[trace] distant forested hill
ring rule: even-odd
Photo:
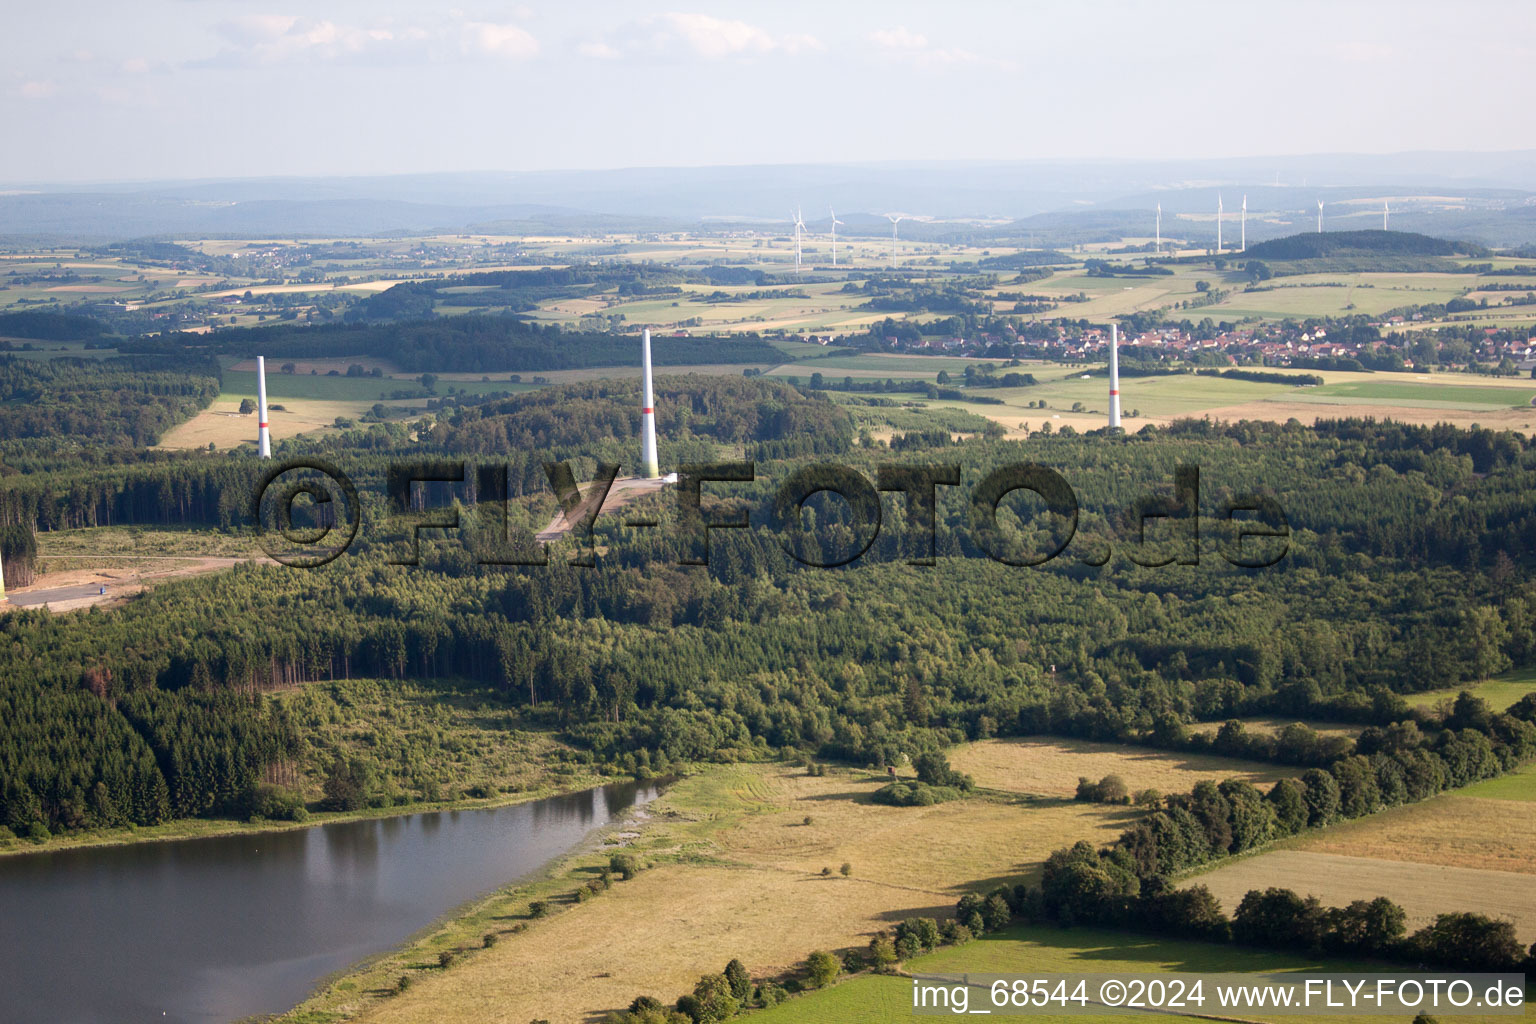
[[[773,450],[783,455],[792,444],[796,453],[844,451],[853,441],[854,424],[847,410],[818,394],[805,394],[786,384],[759,379],[690,376],[657,380],[657,431],[670,438],[686,434],[723,443],[776,443]],[[640,382],[603,380],[543,389],[497,402],[462,409],[433,429],[431,441],[455,453],[497,453],[578,448],[609,439],[630,440],[640,434]]]
[[[106,325],[90,317],[60,313],[23,311],[0,314],[0,337],[56,341],[89,339],[99,337],[107,332]]]
[[[1458,255],[1484,256],[1488,253],[1483,247],[1410,232],[1378,230],[1360,230],[1297,234],[1252,245],[1245,252],[1248,257],[1267,260],[1291,260],[1370,255],[1448,257]]]
[[[640,358],[638,337],[573,332],[507,317],[467,316],[387,323],[308,326],[282,325],[244,330],[227,330],[208,335],[176,335],[135,339],[122,343],[118,350],[147,353],[206,352],[218,354],[298,358],[365,356],[388,360],[406,372],[519,372],[609,366],[637,366]],[[751,336],[691,338],[658,337],[653,340],[653,359],[656,365],[782,363],[785,357],[768,342]]]
[[[155,444],[164,431],[206,407],[220,392],[220,370],[217,361],[206,356],[175,360],[145,355],[104,360],[59,357],[46,361],[0,356],[0,441],[8,455],[23,441],[43,441],[27,445],[31,455],[41,454],[59,445],[70,449],[80,444],[145,446]]]

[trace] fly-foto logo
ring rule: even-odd
[[[956,527],[969,541],[968,551],[1013,566],[1040,566],[1063,556],[1078,538],[1083,505],[1059,471],[1037,463],[1015,463],[972,474],[973,484],[956,464],[888,464],[877,467],[873,479],[851,466],[819,462],[791,470],[764,501],[731,501],[733,487],[763,483],[752,461],[682,465],[675,480],[671,526],[678,564],[709,566],[711,538],[716,531],[762,529],[773,535],[791,559],[808,567],[831,568],[851,564],[869,553],[887,522],[886,495],[900,511],[898,545],[909,565],[934,565],[938,555],[941,488],[968,488]],[[1141,495],[1106,520],[1113,524],[1125,556],[1138,566],[1199,565],[1202,551],[1201,518],[1216,521],[1218,556],[1233,566],[1257,570],[1278,564],[1289,551],[1290,528],[1282,507],[1266,494],[1232,495],[1202,514],[1198,466],[1178,466],[1166,492]],[[393,464],[386,473],[385,531],[404,540],[387,559],[394,564],[419,565],[423,531],[459,531],[461,507],[473,507],[490,522],[475,560],[486,565],[549,565],[547,544],[513,530],[507,466],[493,463],[470,467],[463,460],[429,460]],[[364,509],[355,484],[333,464],[302,458],[273,466],[261,479],[248,507],[264,549],[281,564],[311,569],[346,553],[358,537]],[[582,567],[596,566],[594,528],[609,506],[622,467],[601,461],[583,491],[569,462],[550,462],[543,469],[562,510],[559,534],[577,542],[567,564]],[[1084,565],[1104,565],[1113,554],[1113,545],[1098,533],[1079,544],[1074,556]],[[837,512],[831,527],[816,529],[812,499]],[[662,528],[660,518],[629,515],[622,525],[636,529]],[[449,500],[433,505],[425,499],[432,488],[450,490]]]

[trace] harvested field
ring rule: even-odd
[[[1302,837],[1287,845],[1294,849],[1396,862],[1536,874],[1536,816],[1520,799],[1492,799],[1466,795],[1464,790],[1337,825]],[[1536,876],[1525,883],[1536,895]],[[1506,776],[1529,784],[1531,777]]]
[[[1239,719],[1247,732],[1268,735],[1275,735],[1286,726],[1297,723],[1305,725],[1324,737],[1344,736],[1354,740],[1362,730],[1361,726],[1314,720],[1301,720],[1276,716],[1259,716]],[[1220,722],[1204,722],[1189,725],[1190,732],[1214,735],[1224,723]]]
[[[1108,774],[1120,774],[1132,792],[1152,787],[1165,793],[1186,791],[1202,780],[1218,781],[1236,777],[1260,785],[1300,773],[1286,768],[1230,758],[1076,740],[1070,739],[991,739],[959,747],[950,754],[953,768],[972,775],[980,787],[1051,797],[1073,797],[1080,776],[1097,780]]]
[[[1523,944],[1536,940],[1536,875],[1512,872],[1397,861],[1282,848],[1238,861],[1192,879],[1188,884],[1207,885],[1230,915],[1248,890],[1272,887],[1289,888],[1302,895],[1316,896],[1326,905],[1344,905],[1355,900],[1386,896],[1407,912],[1407,926],[1410,932],[1432,923],[1438,913],[1470,911],[1513,922]]]

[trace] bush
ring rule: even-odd
[[[966,792],[972,789],[974,784],[971,778],[952,769],[947,760],[940,752],[926,752],[917,756],[913,761],[919,782],[935,787],[951,788]]]
[[[357,810],[368,806],[374,784],[373,771],[369,765],[357,758],[347,758],[338,754],[333,761],[323,785],[325,797],[322,805],[328,810],[339,811]]]
[[[765,982],[757,987],[757,1002],[764,1008],[775,1006],[782,1002],[787,996],[786,990],[781,986],[773,982]]]
[[[640,869],[639,863],[633,855],[626,853],[617,853],[610,856],[609,863],[609,870],[624,880],[631,880]]]
[[[499,938],[498,934],[494,932],[489,932],[484,935],[482,939],[483,947],[488,949],[494,946],[497,942]]]
[[[974,939],[974,933],[966,925],[954,920],[949,920],[941,927],[941,935],[945,944],[956,945],[962,945]]]
[[[1080,776],[1074,800],[1101,803],[1126,804],[1131,802],[1128,788],[1122,777],[1111,774],[1096,782]]]
[[[455,953],[451,951],[441,951],[438,956],[438,964],[441,969],[447,969],[452,965],[456,958]]]
[[[934,786],[919,782],[895,782],[887,784],[872,794],[872,799],[876,802],[892,806],[906,807],[917,806],[928,806],[957,799],[962,795],[959,790],[949,787]]]
[[[903,960],[914,954],[902,953],[903,941],[909,942],[919,953],[933,950],[941,944],[941,935],[936,921],[931,918],[910,918],[901,922],[896,928],[896,947]]]
[[[727,964],[723,973],[733,995],[739,1003],[745,1005],[752,992],[752,981],[749,973],[739,959],[734,958]]]
[[[809,955],[806,963],[810,982],[813,988],[824,987],[832,982],[842,972],[842,965],[837,957],[827,951],[816,951]]]
[[[529,914],[531,918],[538,919],[543,918],[548,916],[551,910],[549,903],[544,900],[535,900],[529,904]]]
[[[302,795],[294,791],[266,784],[258,784],[250,791],[244,802],[245,816],[250,820],[263,820],[302,822],[307,821],[308,813]]]
[[[844,862],[839,869],[841,874],[845,877],[850,877],[853,869],[851,863]]]

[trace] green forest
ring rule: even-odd
[[[638,347],[633,336],[581,333],[506,316],[469,315],[374,323],[284,324],[209,335],[153,335],[119,342],[119,351],[174,356],[205,354],[291,358],[370,357],[390,361],[401,370],[409,373],[537,371],[607,366],[637,366],[639,359]],[[777,363],[786,361],[782,353],[754,335],[709,337],[658,337],[653,340],[654,365]]]
[[[914,431],[893,448],[859,439],[848,411],[825,395],[758,378],[662,378],[658,399],[664,464],[752,463],[751,482],[705,483],[702,515],[715,522],[747,516],[747,529],[708,529],[708,566],[679,564],[694,539],[674,488],[633,507],[658,525],[635,528],[616,515],[550,550],[547,565],[496,565],[505,549],[523,550],[556,507],[544,463],[569,460],[582,481],[600,460],[632,465],[638,385],[616,381],[570,385],[442,412],[419,438],[381,424],[339,443],[287,442],[277,456],[321,454],[357,482],[366,516],[358,542],[340,559],[314,571],[258,564],[162,586],[120,608],[71,616],[19,610],[0,619],[0,822],[18,836],[295,806],[304,794],[272,791],[304,747],[305,730],[273,696],[286,686],[337,679],[438,680],[509,710],[520,726],[558,735],[580,761],[620,772],[658,773],[687,762],[809,756],[879,766],[987,735],[1050,734],[1219,751],[1320,770],[1383,756],[1384,747],[1322,739],[1303,726],[1269,738],[1226,728],[1209,740],[1186,727],[1260,712],[1393,728],[1416,719],[1403,695],[1467,682],[1536,660],[1536,588],[1527,569],[1536,540],[1536,452],[1516,434],[1350,420],[1301,425],[1182,423],[1161,431],[951,442],[947,431]],[[241,532],[260,463],[252,457],[131,456],[112,462],[87,453],[10,473],[0,494],[0,521],[31,531],[88,523],[188,523]],[[936,502],[929,532],[922,503],[896,489],[883,495],[878,533],[825,490],[805,501],[799,526],[775,519],[775,495],[806,465],[837,464],[874,486],[896,466],[937,468]],[[421,565],[393,564],[412,524],[385,496],[389,467],[463,458],[464,483],[432,485],[422,503],[460,509],[458,531],[423,531]],[[1048,468],[1071,486],[1075,522],[1019,490],[1003,498],[990,531],[978,530],[976,497],[985,479],[1027,463]],[[1232,522],[1253,506],[1283,511],[1284,556],[1266,568],[1246,568]],[[430,771],[375,765],[406,784],[402,800],[436,798]],[[505,496],[480,486],[483,466],[507,467]],[[588,543],[598,553],[594,569],[566,564]],[[343,791],[353,766],[318,766]],[[1198,467],[1198,494],[1174,490]]]

